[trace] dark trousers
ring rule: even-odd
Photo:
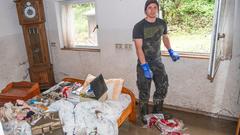
[[[154,104],[157,103],[162,102],[166,96],[168,87],[169,86],[168,81],[168,77],[165,70],[164,64],[160,61],[156,61],[152,63],[148,63],[153,73],[153,78],[150,80],[145,78],[144,73],[139,63],[137,65],[137,85],[139,92],[139,100],[140,104],[144,104],[148,103],[150,97],[150,93],[151,83],[153,79],[156,89],[153,96],[153,100]]]

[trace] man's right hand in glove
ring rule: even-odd
[[[144,63],[146,64],[141,64],[141,66],[144,72],[144,76],[148,79],[152,79],[153,75],[153,74],[150,68],[148,63]]]
[[[174,49],[168,49],[169,54],[172,59],[174,62],[180,59],[180,58],[179,54],[174,51],[172,50]]]

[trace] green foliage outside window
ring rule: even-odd
[[[74,16],[74,26],[76,34],[75,37],[75,41],[76,41],[87,44],[88,43],[86,43],[89,38],[89,34],[88,36],[89,31],[88,26],[88,22],[87,13],[90,11],[95,9],[95,7],[94,3],[83,3],[81,4],[74,4],[72,5]]]
[[[161,8],[163,13],[163,17],[171,27],[175,30],[179,32],[196,33],[208,32],[211,31],[212,27],[213,16],[214,6],[214,0],[161,0],[160,3]]]
[[[213,19],[215,3],[215,0],[159,0],[160,2],[161,9],[163,18],[168,24],[169,31],[171,40],[172,46],[176,51],[189,52],[205,53],[209,53],[210,51],[211,36],[213,24]],[[166,49],[162,46],[162,51]]]
[[[84,14],[88,11],[94,8],[95,8],[93,4],[91,3],[87,3],[85,4],[75,4],[73,5],[74,13],[74,17],[75,17],[74,19],[76,23],[75,24],[76,28],[78,31],[79,32],[88,32],[87,27],[88,22],[87,21],[87,16]]]

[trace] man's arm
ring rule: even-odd
[[[170,56],[171,56],[172,60],[175,61],[179,60],[180,58],[179,54],[174,51],[173,50],[171,47],[169,38],[167,34],[164,34],[163,37],[163,42],[165,47],[166,47],[168,51]]]
[[[141,68],[142,68],[144,72],[144,76],[148,79],[151,79],[153,76],[153,74],[150,68],[148,63],[146,62],[144,53],[142,49],[142,45],[143,43],[142,39],[134,39],[134,40],[136,51],[137,56],[140,62]]]
[[[145,64],[146,63],[145,56],[143,52],[142,47],[143,42],[142,39],[134,39],[134,40],[136,51],[137,56],[141,64]]]
[[[170,41],[168,35],[169,34],[164,34],[163,37],[163,41],[164,45],[167,49],[167,50],[171,49]]]

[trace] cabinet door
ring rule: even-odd
[[[45,30],[44,24],[37,24],[33,25],[24,25],[23,27],[25,42],[26,47],[28,55],[30,66],[36,66],[44,64],[46,64],[50,63],[49,53],[48,48],[47,40]]]
[[[30,67],[29,70],[31,81],[36,82],[38,82],[41,88],[41,89],[45,89],[50,87],[55,84],[53,73],[52,65],[50,64],[46,65],[43,65],[35,67]]]

